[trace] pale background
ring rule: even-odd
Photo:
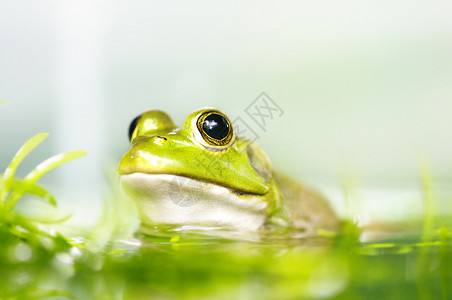
[[[166,110],[179,125],[188,113],[203,106],[215,106],[233,117],[246,116],[244,109],[264,90],[284,111],[284,115],[269,123],[266,132],[255,128],[260,136],[258,141],[272,159],[274,167],[319,186],[330,196],[336,209],[343,215],[346,211],[340,183],[354,181],[364,202],[356,206],[372,215],[385,216],[389,210],[395,218],[420,213],[419,164],[423,161],[429,166],[439,190],[447,196],[452,178],[452,140],[451,136],[452,88],[452,2],[448,1],[226,1],[14,1],[0,0],[0,99],[8,100],[9,104],[0,108],[0,168],[5,167],[22,143],[38,132],[47,131],[52,135],[24,162],[20,174],[24,174],[44,158],[59,152],[77,149],[89,150],[89,156],[68,164],[43,178],[42,183],[56,192],[63,206],[76,211],[77,220],[93,221],[99,209],[102,195],[106,189],[102,172],[113,167],[128,147],[127,132],[129,122],[144,110],[154,108]]]

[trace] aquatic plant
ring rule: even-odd
[[[37,196],[36,198],[49,204],[56,207],[56,200],[49,191],[36,183],[42,176],[60,165],[87,154],[86,152],[78,150],[59,154],[48,158],[38,165],[22,179],[15,177],[16,170],[25,157],[48,136],[48,133],[40,133],[31,138],[21,147],[3,173],[0,177],[0,227],[7,228],[14,235],[20,238],[28,239],[36,235],[50,235],[37,227],[36,223],[63,222],[67,217],[57,220],[34,220],[29,217],[25,217],[15,212],[14,208],[18,202],[25,194],[29,194]]]

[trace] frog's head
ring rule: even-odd
[[[228,117],[218,109],[206,108],[191,113],[186,119],[182,127],[178,128],[165,112],[154,110],[148,111],[134,119],[129,128],[130,149],[121,159],[118,169],[123,187],[137,203],[142,221],[149,224],[207,225],[211,226],[224,225],[234,227],[252,229],[261,225],[267,214],[272,212],[277,205],[275,194],[269,160],[263,151],[256,144],[236,136],[236,130]]]

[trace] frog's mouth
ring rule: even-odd
[[[179,175],[163,174],[131,173],[120,176],[121,185],[136,203],[142,221],[147,225],[158,224],[167,224],[213,226],[243,230],[255,230],[263,224],[266,218],[267,204],[264,200],[262,195],[244,193],[210,182],[198,180]]]

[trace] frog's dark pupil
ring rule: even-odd
[[[227,136],[229,132],[229,125],[227,120],[222,116],[218,114],[211,114],[205,118],[203,122],[203,129],[206,134],[211,137],[218,140],[221,140]]]
[[[128,130],[129,136],[129,141],[132,137],[132,135],[137,125],[138,121],[141,116],[142,115],[140,115],[135,118],[134,118],[129,127],[129,132]]]

